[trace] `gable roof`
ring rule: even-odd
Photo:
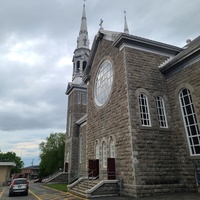
[[[34,166],[30,166],[23,168],[23,170],[26,169],[39,169],[39,165],[32,165]]]
[[[92,65],[99,43],[102,39],[113,41],[113,46],[119,48],[123,47],[123,45],[132,46],[133,48],[146,50],[147,51],[153,51],[160,54],[164,54],[170,57],[173,57],[180,53],[183,49],[179,47],[159,42],[143,38],[128,34],[124,33],[110,31],[104,30],[99,30],[99,31],[95,37],[93,43],[89,59],[83,76],[83,80],[86,84],[90,78],[90,72]]]
[[[188,65],[190,63],[194,62],[198,60],[200,60],[200,36],[198,36],[198,37],[185,46],[181,52],[172,59],[160,66],[160,71],[166,74],[174,70],[182,65]]]

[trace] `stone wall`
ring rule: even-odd
[[[194,168],[192,163],[192,159],[199,159],[200,161],[200,156],[190,156],[186,133],[182,116],[181,109],[179,101],[179,92],[184,86],[190,90],[193,102],[198,123],[199,125],[200,119],[200,83],[199,79],[200,75],[200,62],[192,65],[167,78],[167,86],[169,93],[169,97],[173,119],[174,124],[173,129],[174,136],[177,141],[176,150],[176,154],[179,164],[180,176],[180,180],[185,186],[191,190],[196,190],[196,186],[194,174]]]
[[[79,133],[82,134],[82,160],[83,161],[79,162],[79,172],[85,173],[86,171],[87,173],[87,164],[88,162],[86,154],[87,148],[87,140],[86,142],[87,138],[86,129],[87,124],[86,122],[82,124],[79,128]]]
[[[79,163],[79,128],[76,122],[86,114],[86,105],[78,104],[78,91],[80,91],[76,89],[71,92],[69,96],[68,112],[67,115],[68,116],[67,120],[69,124],[69,118],[71,118],[71,123],[67,126],[70,126],[70,132],[68,133],[69,128],[67,128],[66,143],[66,149],[69,153],[69,170],[70,176],[73,176],[78,173]]]
[[[100,172],[100,177],[104,175],[102,174],[107,169],[102,167],[102,142],[105,141],[107,145],[107,157],[109,157],[109,141],[111,136],[115,142],[115,151],[117,179],[123,176],[124,181],[128,184],[134,185],[133,184],[135,177],[133,166],[132,153],[132,146],[130,126],[130,121],[128,111],[127,88],[125,66],[124,56],[124,52],[112,46],[112,42],[104,40],[102,40],[99,45],[93,65],[91,71],[91,77],[90,82],[88,86],[88,92],[89,100],[88,107],[87,136],[87,159],[95,159],[95,144],[97,140],[99,142],[100,150],[99,166]],[[95,76],[97,73],[100,65],[105,59],[109,59],[113,65],[114,75],[112,89],[111,94],[107,102],[103,106],[99,107],[95,104],[94,99],[94,88]],[[130,191],[134,192],[132,187]]]
[[[169,95],[165,78],[159,71],[158,67],[163,61],[167,59],[167,56],[128,48],[126,50],[127,76],[128,78],[130,107],[131,123],[133,138],[133,149],[135,161],[136,182],[135,182],[137,189],[137,196],[151,195],[157,192],[162,193],[165,189],[170,190],[171,186],[169,185],[175,185],[178,189],[182,188],[181,180],[180,164],[177,155],[177,141],[175,136],[176,134],[173,130],[173,120],[170,107]],[[139,102],[138,98],[140,93],[145,93],[148,98],[148,101],[150,113],[151,127],[142,127],[140,117]],[[157,114],[155,98],[158,95],[164,98],[168,124],[168,128],[160,128]]]

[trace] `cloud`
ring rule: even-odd
[[[65,132],[66,124],[67,102],[67,97],[65,93],[67,85],[71,80],[73,67],[72,60],[74,51],[76,47],[76,41],[79,33],[82,11],[83,1],[65,0],[22,0],[18,1],[14,0],[1,0],[0,3],[0,79],[0,132],[1,136],[0,145],[1,151],[5,152],[11,150],[17,152],[18,155],[22,155],[23,160],[26,161],[25,165],[30,165],[33,159],[38,162],[39,149],[38,144],[53,132]],[[123,11],[126,10],[129,30],[130,34],[184,47],[186,39],[193,39],[199,35],[199,31],[200,23],[199,0],[167,0],[140,0],[111,0],[107,1],[99,0],[94,1],[86,1],[86,9],[87,21],[90,43],[91,48],[93,39],[99,28],[100,19],[103,19],[103,25],[104,29],[116,31],[123,31],[124,25],[124,15]]]

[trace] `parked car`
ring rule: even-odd
[[[7,186],[11,186],[10,185],[12,181],[11,177],[6,183]]]
[[[29,183],[26,178],[19,178],[12,180],[12,181],[9,188],[9,197],[13,196],[15,194],[23,194],[27,196],[28,195]]]

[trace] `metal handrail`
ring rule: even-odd
[[[82,171],[76,174],[68,180],[68,184],[69,184],[84,176],[87,176],[88,175],[87,172],[84,172]]]
[[[48,180],[52,178],[57,176],[55,175],[57,175],[62,172],[63,172],[63,171],[59,169],[59,170],[55,172],[44,178],[43,177],[44,182],[46,180]]]

